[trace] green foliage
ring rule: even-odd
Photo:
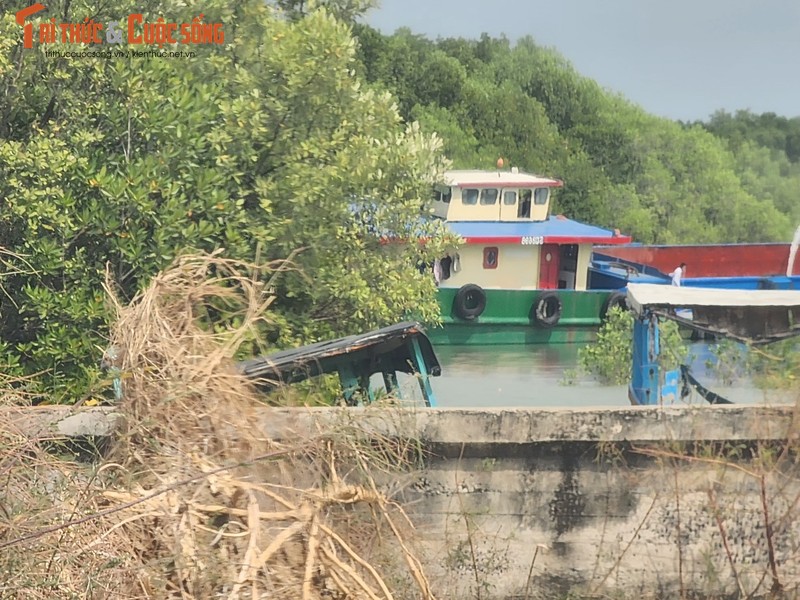
[[[725,139],[735,152],[742,144],[753,143],[760,147],[780,152],[792,163],[800,163],[800,117],[789,118],[780,116],[770,112],[758,115],[746,110],[739,110],[732,114],[722,110],[714,113],[708,122],[701,125],[719,137]]]
[[[723,339],[709,347],[709,351],[713,358],[705,360],[705,365],[707,370],[715,375],[717,379],[726,385],[730,385],[737,379],[743,375],[746,358],[746,352],[743,346],[737,342],[729,339]]]
[[[706,362],[706,366],[719,380],[728,385],[740,378],[749,378],[759,389],[797,389],[800,385],[800,346],[796,339],[775,342],[765,346],[751,347],[726,338],[709,347],[714,359]]]
[[[770,113],[756,115],[747,111],[738,111],[733,115],[721,111],[714,114],[708,123],[701,125],[726,142],[734,157],[743,188],[752,195],[768,199],[781,215],[788,216],[789,225],[793,227],[800,222],[800,205],[797,201],[797,190],[800,185],[800,117],[789,119]]]
[[[324,8],[332,15],[341,20],[351,22],[356,18],[362,15],[371,8],[377,5],[377,0],[272,0],[273,4],[281,9],[286,16],[293,20],[298,20],[320,8]]]
[[[757,385],[763,389],[798,389],[800,385],[800,345],[796,339],[792,339],[771,344],[767,346],[751,349],[748,366]]]
[[[578,351],[578,362],[579,368],[592,375],[605,385],[620,385],[630,382],[632,365],[633,313],[613,306],[608,313],[607,319],[598,332],[597,341],[582,348]],[[659,331],[660,350],[659,363],[662,370],[673,370],[686,361],[688,354],[688,348],[680,334],[678,324],[670,320],[660,320]]]
[[[47,371],[47,384],[79,394],[95,376],[110,315],[104,301],[103,283],[107,269],[123,300],[147,285],[149,278],[183,252],[224,250],[225,255],[245,260],[293,258],[293,268],[278,279],[274,321],[280,330],[278,343],[288,345],[366,330],[400,319],[412,311],[431,322],[439,318],[432,279],[418,272],[415,265],[440,251],[444,240],[440,226],[420,222],[420,209],[443,165],[440,140],[402,122],[391,96],[367,88],[353,75],[355,46],[349,27],[320,8],[291,21],[258,0],[232,4],[220,0],[187,6],[177,1],[159,4],[159,11],[173,21],[188,22],[201,12],[233,33],[223,47],[198,47],[196,59],[44,59],[42,46],[22,52],[19,28],[8,14],[0,22],[0,101],[4,131],[0,143],[0,244],[18,255],[8,259],[15,271],[0,278],[0,343],[13,375]],[[379,235],[388,233],[407,237],[428,236],[428,244],[382,244]],[[96,13],[90,1],[69,3],[73,22]],[[116,16],[133,10],[133,3],[113,6]]]
[[[580,368],[591,374],[601,382],[608,385],[619,385],[630,381],[632,357],[632,335],[633,317],[631,313],[618,307],[612,307],[608,312],[607,319],[598,332],[597,341],[581,348],[578,353],[578,364]]]
[[[386,37],[363,25],[356,27],[363,73],[374,85],[388,88],[397,95],[402,115],[419,120],[424,130],[441,134],[447,154],[459,168],[492,168],[499,156],[521,169],[561,177],[566,185],[555,197],[554,208],[570,217],[603,226],[619,228],[643,243],[704,243],[786,241],[800,217],[800,205],[792,194],[800,180],[795,181],[796,151],[800,153],[799,121],[763,116],[752,127],[759,133],[744,137],[735,147],[719,137],[741,125],[744,117],[726,120],[719,116],[708,126],[687,126],[650,115],[628,101],[604,91],[593,80],[580,76],[558,52],[537,45],[532,38],[524,38],[512,46],[507,39],[482,35],[479,40],[449,39],[430,41],[405,29]],[[790,156],[777,174],[773,158],[764,155],[752,166],[739,152],[749,139]]]

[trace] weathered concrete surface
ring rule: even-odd
[[[800,433],[794,407],[705,407],[562,410],[514,409],[474,410],[369,408],[365,409],[264,409],[259,418],[266,438],[294,441],[335,429],[416,439],[426,449],[425,470],[414,474],[399,494],[418,530],[420,547],[439,598],[481,598],[485,600],[584,597],[606,598],[738,597],[765,595],[771,588],[783,588],[790,599],[800,595],[800,481],[795,452],[784,452],[786,440]],[[69,409],[34,426],[29,416],[0,415],[5,423],[51,436],[93,430],[107,432],[116,417],[112,411],[92,410],[76,421]]]
[[[347,412],[347,419],[359,418],[362,425],[386,433],[396,431],[398,426],[413,427],[419,438],[428,442],[444,445],[479,444],[498,444],[508,445],[553,442],[599,442],[618,441],[659,442],[670,440],[684,441],[743,440],[783,440],[795,414],[794,406],[764,406],[722,405],[717,406],[596,408],[578,409],[536,409],[514,408],[484,409],[441,409],[393,410],[370,408],[333,409],[323,408],[295,409],[272,409],[265,413],[263,424],[264,431],[277,439],[283,437],[287,431],[313,431],[322,423],[338,423]]]
[[[107,407],[94,407],[78,408],[67,406],[37,406],[35,407],[0,407],[0,430],[6,436],[19,436],[27,439],[48,440],[82,437],[101,437],[109,435],[115,428],[121,416],[117,410]]]
[[[418,439],[429,451],[425,469],[402,494],[420,534],[431,574],[442,597],[501,599],[586,597],[619,598],[674,598],[693,593],[706,597],[761,595],[780,585],[794,598],[800,576],[800,522],[795,519],[800,503],[800,481],[793,461],[776,462],[776,452],[795,428],[794,407],[712,407],[533,410],[526,409],[405,411],[365,409],[273,410],[263,415],[262,427],[270,437],[292,440],[331,428],[352,427],[358,430]]]

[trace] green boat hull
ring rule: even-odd
[[[561,303],[561,314],[556,325],[544,326],[538,323],[533,315],[533,305],[544,292],[540,290],[501,290],[485,289],[486,305],[484,311],[474,319],[466,320],[457,316],[454,306],[457,288],[439,288],[438,297],[443,323],[442,327],[431,327],[426,331],[433,344],[472,345],[585,343],[595,340],[598,329],[602,322],[602,315],[606,302],[613,291],[607,290],[547,290],[557,294]]]

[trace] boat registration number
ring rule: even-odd
[[[521,245],[539,245],[543,244],[543,236],[523,236],[521,239]]]

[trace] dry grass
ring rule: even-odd
[[[401,508],[375,483],[409,468],[407,449],[392,439],[379,444],[351,429],[327,430],[289,446],[265,438],[258,425],[267,408],[248,382],[235,373],[233,357],[242,343],[251,343],[274,298],[262,282],[265,271],[214,256],[182,258],[128,306],[115,305],[118,315],[112,337],[123,376],[125,425],[101,464],[93,466],[58,460],[35,443],[8,430],[0,433],[3,451],[0,467],[4,490],[0,495],[0,596],[4,598],[304,598],[433,598],[425,575],[409,544],[414,530]],[[205,317],[225,311],[227,325],[210,332],[201,325]],[[283,263],[269,266],[274,277],[290,266]]]

